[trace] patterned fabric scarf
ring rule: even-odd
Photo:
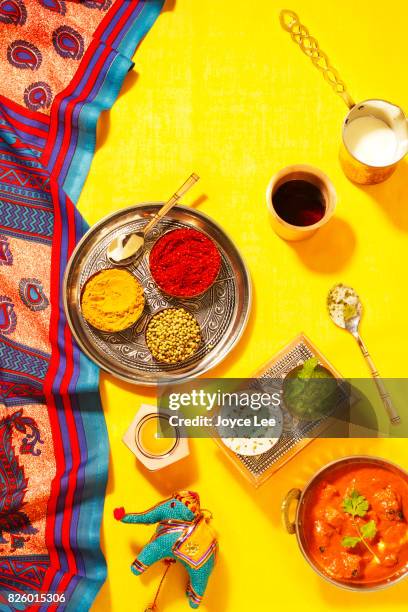
[[[75,245],[87,228],[75,206],[88,171],[94,150],[96,122],[101,111],[113,105],[127,71],[132,67],[131,56],[160,11],[164,0],[0,0],[0,431],[0,610],[22,609],[11,602],[10,593],[64,593],[65,602],[57,609],[88,610],[107,573],[99,542],[99,533],[107,474],[108,452],[107,435],[98,394],[98,369],[78,350],[67,325],[61,299],[64,269]],[[47,599],[39,609],[48,610]]]

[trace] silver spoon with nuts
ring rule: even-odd
[[[334,323],[340,327],[347,330],[356,340],[368,365],[387,413],[392,424],[399,424],[401,420],[399,415],[395,408],[376,367],[359,332],[359,325],[362,313],[362,305],[359,296],[353,288],[340,283],[332,288],[328,295],[327,303],[329,314]]]

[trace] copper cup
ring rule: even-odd
[[[317,168],[307,165],[292,165],[284,168],[277,172],[271,179],[268,185],[266,193],[267,204],[270,215],[272,226],[275,232],[282,238],[289,241],[298,241],[306,239],[310,237],[317,232],[317,230],[326,225],[334,213],[337,199],[336,193],[333,185],[328,177],[321,171]],[[285,183],[294,180],[303,180],[310,183],[318,188],[324,198],[325,210],[323,217],[317,222],[311,225],[301,226],[291,224],[284,220],[277,212],[274,207],[273,198],[278,188]]]
[[[343,171],[350,180],[359,184],[375,184],[384,181],[390,177],[395,170],[398,164],[408,152],[408,120],[403,110],[398,106],[384,100],[376,99],[370,99],[352,106],[343,123],[342,136],[342,143],[340,149],[340,161]],[[377,162],[373,163],[372,159],[364,158],[363,154],[358,155],[353,147],[353,139],[351,135],[351,125],[355,120],[368,117],[380,120],[387,127],[392,131],[392,135],[395,140],[395,148],[387,153],[383,151],[383,156]],[[365,136],[363,131],[361,137]]]
[[[343,124],[342,142],[340,150],[340,162],[344,172],[351,181],[361,184],[373,184],[382,182],[391,176],[398,164],[408,152],[408,118],[400,107],[384,100],[378,99],[369,99],[356,104],[347,89],[337,70],[333,67],[326,53],[321,49],[317,40],[309,33],[309,29],[301,22],[299,16],[293,11],[285,9],[280,12],[280,22],[283,29],[290,33],[292,39],[311,60],[315,67],[321,71],[325,79],[350,109]],[[362,118],[370,119],[375,121],[353,122]],[[389,134],[380,136],[379,132],[383,130]]]

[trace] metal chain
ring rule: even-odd
[[[310,35],[308,29],[301,23],[297,14],[290,10],[281,10],[280,17],[280,22],[283,29],[290,33],[292,39],[311,60],[316,67],[321,71],[325,79],[331,86],[336,93],[341,96],[349,108],[353,107],[355,103],[347,91],[345,83],[340,77],[336,69],[331,66],[327,55],[319,47],[319,43],[314,37]]]

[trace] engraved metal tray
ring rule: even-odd
[[[88,231],[78,244],[69,261],[64,278],[64,306],[68,322],[74,336],[82,350],[100,367],[114,376],[132,383],[151,386],[156,384],[183,381],[201,375],[224,359],[238,341],[244,331],[251,309],[251,282],[246,266],[233,242],[215,222],[201,212],[182,206],[175,206],[162,221],[148,234],[145,253],[139,261],[126,268],[137,277],[144,289],[146,303],[143,315],[134,326],[122,332],[111,333],[98,331],[87,323],[81,313],[80,297],[84,285],[89,277],[100,270],[113,267],[106,255],[107,246],[113,238],[123,233],[140,230],[158,210],[163,203],[142,203],[116,212],[102,219]],[[151,277],[148,262],[150,250],[157,238],[167,231],[182,227],[195,228],[207,234],[217,245],[221,254],[222,263],[219,275],[213,286],[202,296],[190,299],[171,298],[162,293]],[[182,306],[192,313],[200,324],[203,340],[201,347],[192,357],[180,364],[162,364],[153,359],[145,343],[145,332],[150,316],[159,310],[171,306]]]
[[[326,416],[319,420],[309,422],[296,420],[283,406],[283,432],[281,438],[271,449],[257,456],[244,456],[233,452],[216,436],[215,442],[255,488],[261,486],[267,479],[301,451],[306,446],[324,433],[331,423],[330,415]],[[279,381],[283,381],[287,374],[295,367],[302,364],[310,357],[317,357],[320,364],[326,367],[339,382],[339,391],[338,402],[342,401],[345,393],[342,389],[342,378],[338,371],[333,367],[306,335],[302,333],[284,348],[259,370],[253,375],[253,379],[260,379],[265,383],[270,380],[280,388]]]

